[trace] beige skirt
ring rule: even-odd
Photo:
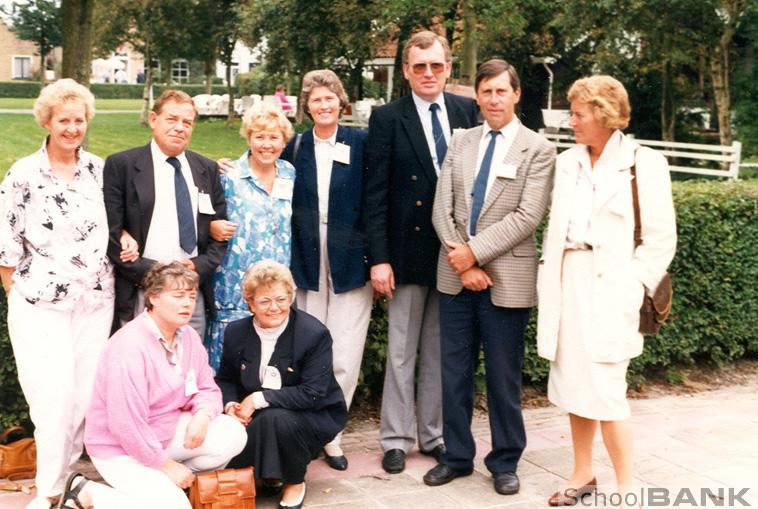
[[[555,361],[551,362],[548,386],[548,398],[554,404],[570,413],[589,419],[609,421],[627,419],[630,415],[630,409],[626,397],[627,386],[626,375],[629,360],[615,363],[600,363],[590,361],[590,333],[593,326],[591,317],[592,297],[593,256],[590,250],[566,250],[563,255],[561,280],[562,288],[561,310],[558,343]]]

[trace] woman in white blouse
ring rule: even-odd
[[[114,286],[112,268],[107,256],[108,228],[102,192],[102,160],[81,148],[94,112],[94,97],[88,89],[70,79],[63,79],[44,88],[34,105],[35,120],[49,133],[38,151],[17,161],[8,172],[0,188],[0,273],[8,301],[8,327],[20,381],[34,425],[37,450],[36,496],[27,508],[49,509],[52,499],[62,492],[64,481],[82,452],[83,423],[99,355],[109,335],[113,313]]]
[[[622,84],[610,76],[594,76],[576,81],[567,94],[571,105],[571,124],[578,145],[558,155],[551,211],[538,272],[539,313],[538,320],[538,353],[551,361],[548,394],[550,401],[569,412],[574,454],[574,470],[566,489],[551,495],[549,502],[552,506],[576,504],[578,499],[593,492],[597,484],[592,465],[592,446],[599,422],[603,439],[614,466],[618,488],[622,495],[630,490],[632,483],[632,437],[628,421],[630,411],[626,396],[626,373],[629,360],[642,352],[643,340],[639,331],[639,312],[645,292],[654,291],[674,255],[676,243],[675,217],[667,162],[662,155],[649,148],[643,148],[620,131],[629,124],[630,110],[627,93]],[[634,248],[634,212],[632,202],[632,165],[636,170],[643,243]]]

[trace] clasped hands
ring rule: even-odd
[[[228,415],[236,419],[245,426],[251,421],[253,413],[255,412],[255,408],[252,394],[250,394],[240,403],[233,403],[228,405],[225,412]]]
[[[446,258],[448,263],[460,278],[463,285],[466,289],[473,291],[483,291],[492,285],[492,281],[485,271],[476,265],[477,261],[475,256],[470,248],[467,244],[448,241],[444,241],[449,250],[448,254]]]

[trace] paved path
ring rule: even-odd
[[[423,485],[422,476],[433,464],[432,460],[415,452],[409,454],[406,472],[389,476],[381,468],[376,425],[357,424],[345,435],[343,445],[348,453],[350,468],[345,472],[332,471],[320,459],[312,463],[308,472],[307,508],[396,509],[498,508],[527,509],[548,507],[546,501],[549,494],[560,488],[571,473],[572,457],[567,416],[557,408],[525,410],[528,445],[519,467],[522,486],[519,494],[506,497],[495,493],[482,459],[489,448],[488,422],[485,417],[475,418],[474,429],[479,451],[474,474],[441,487],[431,488]],[[644,507],[674,507],[675,498],[693,493],[695,501],[685,497],[677,507],[729,507],[727,488],[750,489],[742,498],[752,507],[758,507],[758,375],[751,375],[744,384],[688,396],[669,396],[653,399],[632,401],[636,458],[635,469],[638,491],[667,487],[670,504],[645,503]],[[618,507],[613,502],[614,477],[610,461],[598,437],[596,452],[596,473],[602,489],[596,500],[584,499],[587,507]],[[0,509],[23,508],[30,497],[22,493],[0,494]],[[279,503],[276,497],[258,497],[258,509],[275,509]],[[721,488],[726,499],[708,498],[701,504],[701,487],[716,493]],[[744,507],[738,499],[732,507]]]

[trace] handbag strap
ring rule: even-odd
[[[642,244],[640,211],[638,191],[636,167],[637,157],[637,151],[639,147],[636,147],[634,153],[634,163],[630,169],[632,177],[631,182],[632,197],[634,213],[634,247],[636,248]]]
[[[23,427],[19,426],[14,426],[10,428],[9,428],[4,431],[0,437],[0,443],[5,444],[10,434],[16,431],[26,431]]]

